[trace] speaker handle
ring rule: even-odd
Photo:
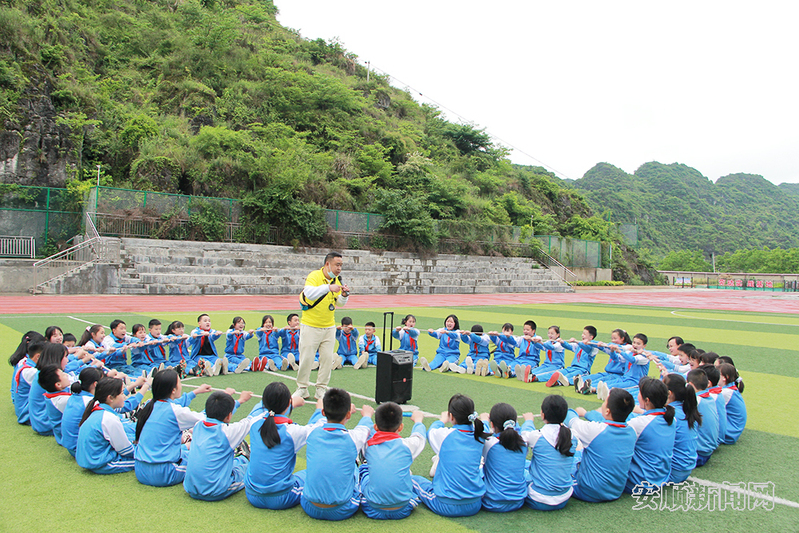
[[[391,315],[391,333],[389,336],[390,345],[389,350],[393,350],[393,340],[394,318],[394,312],[390,311],[388,312],[384,312],[383,315],[384,319],[383,324],[383,338],[385,342],[386,336],[386,327],[387,315]]]

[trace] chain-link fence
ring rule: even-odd
[[[557,236],[541,235],[537,235],[534,237],[541,242],[543,251],[567,267],[579,267],[602,268],[603,256],[601,242],[566,238]]]
[[[626,244],[633,246],[637,246],[638,242],[638,225],[634,223],[620,223],[619,226],[619,231],[625,239]]]

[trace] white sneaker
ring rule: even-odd
[[[499,367],[496,362],[493,360],[489,362],[489,366],[491,370],[491,371],[495,377],[499,378],[503,377],[500,372]]]
[[[336,355],[333,357],[332,364],[332,368],[335,369],[342,369],[343,367],[343,360],[341,356]]]
[[[432,465],[429,473],[430,477],[434,477],[436,472],[438,463],[439,461],[439,456],[435,454],[432,458]]]
[[[449,371],[450,369],[450,364],[446,361],[444,361],[439,368],[439,372],[441,373],[445,373]]]
[[[369,354],[367,353],[363,353],[358,359],[354,365],[353,364],[353,369],[357,370],[363,367],[366,368],[368,365],[368,358]]]
[[[247,358],[246,358],[240,363],[239,364],[234,371],[235,374],[240,374],[248,368],[249,368],[250,364],[251,364],[251,360]],[[271,358],[270,361],[271,363]]]
[[[268,358],[267,361],[267,366],[269,370],[275,372],[277,371],[277,367],[274,361],[270,358]]]
[[[311,368],[312,372],[314,370],[318,370],[320,365],[318,360],[314,360],[312,363]]]
[[[565,374],[559,372],[558,382],[563,386],[566,387],[570,386],[569,385],[569,381],[568,377],[564,375]]]
[[[465,360],[464,359],[465,367],[465,372],[468,374],[474,374],[475,372],[475,366],[471,357],[467,356]]]
[[[609,389],[608,385],[604,382],[600,382],[597,386],[597,399],[601,401],[606,400],[609,394]]]
[[[222,367],[223,364],[222,359],[217,359],[217,361],[216,361],[211,369],[211,373],[208,375],[215,376],[216,376],[220,374]]]
[[[318,388],[317,386],[314,396],[316,400],[319,400],[324,398],[325,393],[327,389],[323,388],[323,389]]]
[[[506,362],[502,361],[499,365],[500,373],[501,373],[500,377],[503,378],[510,378],[510,370]]]
[[[288,356],[287,361],[288,361],[288,365],[293,371],[297,371],[299,367],[298,366],[296,362],[296,359],[294,355],[290,353]]]
[[[228,374],[228,371],[229,361],[227,357],[223,357],[222,359],[221,357],[221,374]]]
[[[299,389],[295,391],[291,396],[307,399],[310,397],[308,390],[303,388],[304,389]]]
[[[449,370],[456,373],[463,374],[467,372],[467,369],[464,368],[460,366],[456,363],[449,363]],[[473,368],[472,371],[473,373]]]
[[[515,375],[518,380],[522,381],[523,379],[524,368],[520,364],[516,364],[514,369]]]
[[[476,365],[477,369],[477,374],[481,377],[485,377],[488,373],[488,361],[484,359],[480,359]]]
[[[426,358],[420,356],[419,360],[419,364],[422,369],[427,372],[431,372],[431,369],[429,363]]]

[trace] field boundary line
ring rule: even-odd
[[[760,322],[737,320],[730,320],[726,319],[716,318],[699,317],[681,314],[677,311],[683,311],[681,310],[674,310],[669,313],[675,316],[692,319],[714,321],[720,321],[738,323],[742,323],[760,325],[770,325],[792,327],[799,327],[799,324],[785,324],[765,322]],[[707,309],[711,312],[713,310]]]
[[[763,494],[738,487],[727,485],[689,476],[687,480],[702,485],[721,489],[745,495],[751,498],[756,498],[795,508],[799,508],[799,503],[789,500]]]

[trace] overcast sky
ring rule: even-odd
[[[774,183],[799,182],[799,30],[799,1],[748,2],[554,1],[406,0],[400,3],[359,0],[275,0],[282,25],[298,30],[306,38],[339,39],[348,50],[390,76],[392,85],[408,88],[416,100],[438,103],[450,121],[468,121],[515,148],[510,157],[517,164],[543,164],[562,177],[577,179],[598,162],[608,162],[630,173],[647,161],[687,163],[712,180],[735,172],[758,173]]]

